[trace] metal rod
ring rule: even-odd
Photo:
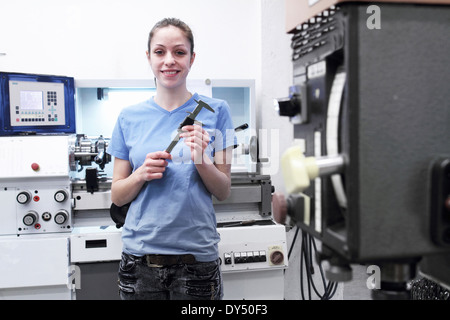
[[[337,155],[333,156],[328,156],[320,157],[316,158],[316,162],[319,169],[319,176],[325,176],[334,174],[339,173],[343,170],[345,163],[344,159],[342,155]]]

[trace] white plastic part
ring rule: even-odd
[[[305,157],[300,147],[297,145],[286,150],[282,157],[281,162],[286,191],[291,194],[301,192],[309,187],[311,180],[319,176],[319,168],[314,157]]]

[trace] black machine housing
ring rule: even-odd
[[[345,159],[345,167],[341,175],[347,200],[346,207],[339,205],[329,176],[321,178],[321,212],[315,206],[315,181],[304,193],[311,197],[311,216],[308,224],[301,217],[296,217],[297,224],[304,230],[321,240],[323,244],[345,260],[360,263],[381,263],[385,261],[396,261],[414,264],[423,261],[423,272],[435,274],[442,281],[450,285],[450,275],[437,265],[426,262],[428,258],[450,262],[450,210],[446,210],[442,200],[449,191],[450,172],[446,165],[450,155],[450,6],[413,4],[376,3],[380,10],[380,29],[369,28],[368,3],[347,2],[325,11],[298,27],[293,36],[294,85],[291,89],[291,96],[301,94],[300,114],[307,114],[294,128],[294,138],[306,140],[306,156],[317,156],[318,147],[322,155],[327,155],[327,111],[333,81],[337,73],[345,73],[346,80],[340,107],[338,144],[340,153]],[[321,138],[321,147],[317,145],[317,131]],[[316,65],[321,62],[322,66],[317,73]],[[438,189],[444,195],[435,195]],[[319,213],[322,219],[316,219]]]

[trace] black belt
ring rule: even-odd
[[[180,255],[166,255],[150,254],[144,256],[149,267],[160,267],[176,265],[181,264],[193,264],[197,262],[194,256],[190,254]]]

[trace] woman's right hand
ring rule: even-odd
[[[130,162],[126,160],[115,158],[114,163],[114,169],[111,187],[111,201],[118,206],[122,206],[132,201],[137,196],[145,182],[155,179],[161,179],[168,163],[166,159],[171,159],[171,155],[164,151],[159,151],[147,154],[146,158],[143,164],[133,172]]]
[[[141,167],[137,170],[139,175],[142,180],[146,181],[150,181],[156,179],[161,179],[166,168],[168,164],[167,159],[171,159],[171,154],[164,151],[157,151],[147,154],[147,155],[145,160]]]

